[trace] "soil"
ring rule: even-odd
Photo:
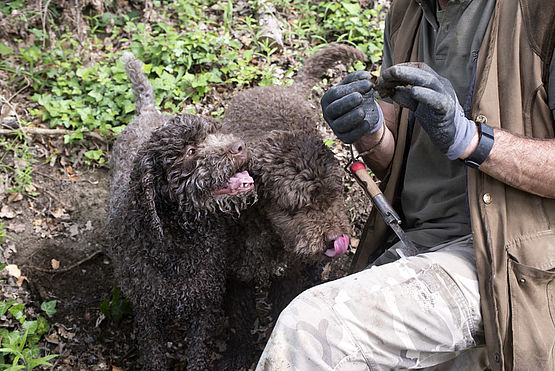
[[[6,270],[0,272],[0,300],[16,298],[25,304],[31,313],[38,313],[42,301],[57,300],[56,312],[49,320],[51,328],[41,345],[44,354],[60,354],[52,361],[54,370],[133,370],[137,354],[134,345],[131,316],[127,316],[117,325],[101,313],[100,304],[111,296],[114,285],[112,264],[104,252],[107,246],[105,230],[109,182],[108,165],[88,165],[83,155],[86,150],[102,148],[109,162],[110,143],[91,138],[82,145],[66,145],[61,137],[36,135],[29,139],[34,156],[32,184],[25,194],[9,193],[0,187],[0,223],[4,223],[10,238],[0,245],[0,262],[16,265],[21,271],[20,277],[8,274]],[[344,179],[345,207],[352,221],[352,247],[346,255],[336,259],[325,268],[326,278],[333,279],[346,275],[365,221],[369,214],[370,203],[359,187],[346,173]],[[12,91],[9,85],[0,83],[0,96],[9,98],[21,117],[26,115],[26,108],[33,104],[25,94]],[[197,111],[203,113],[220,108],[230,97],[232,92],[223,96],[207,96]],[[327,87],[338,82],[347,73],[344,67],[332,72],[327,86],[321,86],[313,92],[314,105],[318,106],[320,96]],[[346,164],[349,156],[348,147],[336,141],[331,147],[342,165]],[[169,344],[168,353],[179,360],[182,343]],[[4,315],[0,320],[0,327],[13,327],[13,320]],[[17,162],[9,154],[2,159],[6,165],[17,168]],[[334,136],[325,125],[320,128],[324,138],[334,140]],[[3,75],[0,69],[0,80],[7,81]],[[268,334],[270,329],[263,329],[262,333]],[[261,336],[261,348],[266,336]]]

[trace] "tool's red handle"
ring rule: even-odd
[[[351,173],[361,181],[365,186],[366,190],[372,198],[374,198],[382,193],[377,185],[368,173],[366,167],[363,163],[359,161],[355,161],[350,167]]]

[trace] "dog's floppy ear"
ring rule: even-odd
[[[320,140],[299,132],[276,131],[271,131],[254,152],[254,173],[260,179],[257,183],[261,197],[271,200],[284,210],[294,211],[307,206],[324,186],[322,173],[324,169],[318,166],[323,144]]]
[[[154,158],[153,153],[149,150],[141,159],[137,164],[138,168],[138,174],[139,178],[137,180],[139,188],[138,195],[142,196],[136,201],[142,204],[143,217],[154,234],[158,240],[163,240],[163,231],[160,218],[157,212],[156,201],[156,193],[155,184],[156,180]]]

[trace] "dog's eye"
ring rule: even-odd
[[[186,155],[187,157],[191,157],[191,156],[195,155],[196,151],[196,148],[192,147],[188,147],[186,151]]]

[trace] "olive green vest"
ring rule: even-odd
[[[491,369],[513,370],[555,370],[555,200],[539,197],[513,188],[492,178],[478,170],[468,169],[468,198],[480,286],[482,315]],[[546,88],[548,82],[549,66],[555,43],[555,2],[536,0],[497,0],[478,58],[476,83],[473,98],[472,117],[484,116],[490,126],[505,129],[516,134],[537,138],[554,138],[555,122],[548,105]],[[416,0],[394,0],[390,8],[389,25],[394,64],[417,60],[418,33],[422,12]],[[396,149],[389,174],[382,184],[386,198],[397,206],[406,146],[408,111],[395,105],[397,125],[393,130],[396,140]],[[363,269],[378,248],[383,245],[387,229],[377,212],[373,211],[366,226],[352,266],[353,272]]]

